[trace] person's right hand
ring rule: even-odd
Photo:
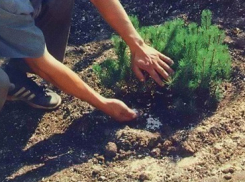
[[[164,84],[163,79],[167,82],[170,78],[170,77],[174,72],[170,66],[174,64],[173,60],[166,56],[161,53],[152,47],[149,46],[145,44],[141,44],[143,45],[136,47],[138,48],[132,49],[130,48],[132,56],[131,57],[132,68],[135,74],[139,80],[144,81],[146,80],[142,71],[146,71],[151,77],[154,80],[161,86],[165,85]]]
[[[136,112],[131,109],[123,102],[117,99],[106,99],[106,106],[104,112],[119,122],[125,122],[130,121],[136,118],[137,116]]]

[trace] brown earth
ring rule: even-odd
[[[184,0],[180,1],[154,0],[150,1],[122,0],[122,3],[129,14],[137,14],[144,25],[155,25],[176,17],[181,17],[191,21],[198,21],[201,10],[207,8],[212,10],[214,14],[214,22],[226,31],[227,35],[225,42],[229,45],[233,63],[232,79],[223,84],[224,97],[215,110],[209,110],[192,117],[185,118],[180,115],[172,115],[167,112],[160,113],[161,109],[156,100],[150,96],[135,95],[126,97],[117,96],[134,108],[142,111],[142,117],[128,124],[119,124],[87,104],[63,93],[55,89],[63,98],[62,104],[57,110],[49,112],[35,109],[18,102],[7,102],[0,115],[1,128],[0,159],[0,181],[32,182],[37,181],[79,181],[83,182],[98,181],[129,181],[150,181],[154,182],[177,181],[202,181],[208,182],[231,181],[245,181],[245,60],[245,4],[243,0],[199,1]],[[104,95],[112,94],[110,90],[103,88],[94,74],[91,67],[96,62],[100,62],[114,55],[111,42],[108,38],[112,35],[112,31],[88,1],[77,1],[74,8],[73,23],[65,64],[72,69],[91,86]],[[152,108],[157,109],[155,113]]]

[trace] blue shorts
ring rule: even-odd
[[[35,24],[34,17],[33,18],[34,10],[32,5],[29,0],[0,0],[0,57],[15,58],[38,57],[42,56],[44,52],[45,47],[45,43],[44,36],[42,32]]]

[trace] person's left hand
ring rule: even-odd
[[[170,66],[174,63],[170,58],[160,53],[160,52],[153,48],[145,44],[142,45],[135,50],[131,50],[131,55],[132,55],[131,59],[132,69],[137,77],[140,81],[145,81],[145,78],[142,72],[143,71],[144,71],[148,72],[152,79],[153,79],[161,86],[165,85],[162,79],[162,78],[168,81],[170,77],[170,75],[174,73]]]

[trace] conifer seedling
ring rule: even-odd
[[[164,54],[172,58],[175,62],[173,68],[176,72],[170,81],[165,84],[167,85],[164,89],[168,88],[174,95],[176,105],[182,105],[181,102],[186,104],[186,108],[193,111],[196,106],[198,101],[202,100],[203,103],[217,101],[219,100],[221,92],[219,88],[221,83],[226,79],[229,79],[231,68],[231,58],[229,54],[228,46],[223,43],[225,35],[224,31],[218,28],[218,26],[212,24],[212,13],[208,10],[204,10],[201,15],[201,24],[193,23],[186,23],[181,19],[177,19],[163,23],[165,24],[155,26],[141,27],[139,21],[135,16],[130,18],[146,43],[147,43]],[[109,87],[117,85],[121,86],[130,82],[137,82],[130,68],[130,56],[126,43],[118,36],[113,36],[112,40],[114,44],[115,51],[117,55],[118,59],[107,59],[102,64],[94,66],[94,70],[101,80],[102,84]],[[140,88],[135,90],[133,91],[138,92]],[[147,83],[152,85],[152,82]]]

